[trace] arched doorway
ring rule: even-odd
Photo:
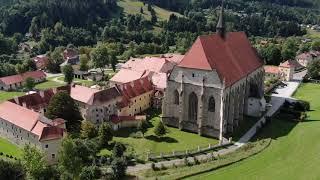
[[[197,121],[198,105],[198,100],[197,96],[193,91],[189,96],[189,109],[188,113],[189,121]]]

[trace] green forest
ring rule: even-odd
[[[197,36],[214,32],[218,17],[221,1],[215,0],[109,0],[0,0],[0,63],[0,76],[4,76],[17,73],[16,66],[25,63],[29,59],[39,54],[55,54],[67,45],[72,45],[88,55],[90,54],[90,49],[101,43],[112,49],[111,55],[120,60],[125,60],[131,57],[146,54],[159,54],[171,52],[185,53],[191,45]],[[225,16],[228,31],[245,31],[252,41],[259,37],[267,38],[301,36],[307,33],[306,29],[299,25],[304,24],[320,24],[320,18],[319,1],[303,0],[258,0],[254,1],[244,0],[227,0],[225,4]],[[33,44],[30,52],[22,54],[18,52],[20,43],[26,43]],[[60,62],[58,59],[51,62]]]

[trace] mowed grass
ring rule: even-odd
[[[65,85],[65,83],[62,83],[54,81],[54,80],[52,79],[57,77],[53,77],[49,78],[46,78],[48,79],[44,82],[40,83],[35,86],[35,88],[40,90],[44,90],[52,88],[59,87]]]
[[[147,8],[147,4],[144,5],[143,2],[135,0],[119,0],[118,2],[117,0],[118,7],[119,5],[122,9],[123,7],[123,12],[128,15],[129,14],[140,14],[149,20],[151,19],[151,15]],[[174,12],[161,8],[157,6],[152,6],[154,9],[159,20],[168,20],[171,14],[175,14],[178,16],[183,16],[178,13]],[[143,9],[143,14],[140,13],[141,6]]]
[[[320,31],[313,30],[311,29],[307,29],[307,35],[306,36],[313,39],[320,39]]]
[[[13,91],[9,92],[5,91],[0,91],[0,102],[1,102],[11,99],[15,97],[21,96],[25,94],[24,92],[19,92]]]
[[[306,100],[310,102],[312,111],[308,112],[308,120],[298,124],[288,121],[277,119],[271,122],[271,124],[264,129],[259,138],[264,138],[271,137],[272,139],[271,145],[265,150],[259,154],[241,162],[212,172],[193,177],[190,179],[204,179],[227,180],[231,179],[244,180],[282,180],[286,179],[295,180],[311,180],[320,179],[320,144],[318,140],[320,133],[320,103],[319,99],[320,95],[320,85],[314,84],[303,84],[298,90],[295,96],[296,98]]]
[[[22,154],[22,149],[21,149],[16,145],[10,142],[4,138],[0,137],[0,152],[1,152],[6,155],[12,155],[13,157],[20,158]],[[0,157],[1,159],[1,155]]]
[[[161,152],[166,153],[172,153],[172,151],[184,151],[188,149],[195,149],[199,146],[208,146],[209,144],[213,145],[218,143],[217,139],[205,137],[200,136],[197,134],[181,131],[176,128],[172,128],[168,127],[169,132],[167,133],[165,137],[157,138],[154,133],[154,128],[159,121],[160,121],[160,117],[155,117],[150,120],[151,124],[149,129],[145,134],[145,138],[133,138],[128,135],[134,130],[126,129],[122,129],[114,139],[114,141],[118,141],[128,145],[133,148],[136,154],[140,157],[146,157],[146,152],[159,153]]]

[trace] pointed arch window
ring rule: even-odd
[[[190,122],[191,121],[195,121],[197,120],[198,106],[198,100],[197,96],[193,91],[189,96],[189,111],[188,113]]]
[[[215,112],[215,101],[214,97],[210,97],[209,99],[208,110],[210,112]]]
[[[175,90],[174,93],[174,103],[175,105],[179,105],[179,94],[177,90]]]

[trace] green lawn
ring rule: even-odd
[[[96,82],[90,80],[86,80],[75,78],[74,78],[73,82],[78,83],[84,84],[83,85],[88,87],[96,84]],[[64,77],[62,76],[58,78],[58,80],[63,81],[64,81]]]
[[[146,153],[150,151],[151,152],[157,152],[155,153],[165,152],[163,153],[170,152],[170,153],[174,150],[178,151],[176,150],[196,149],[198,145],[201,146],[208,146],[210,142],[210,144],[217,144],[218,140],[212,138],[202,137],[197,134],[180,131],[179,129],[175,128],[169,128],[169,133],[164,137],[160,139],[154,135],[154,126],[159,122],[160,118],[155,116],[151,121],[151,125],[152,124],[145,135],[145,138],[137,138],[129,137],[129,135],[132,131],[132,129],[122,129],[118,134],[123,135],[120,137],[115,137],[114,140],[122,142],[131,146],[140,157],[146,157]]]
[[[22,154],[22,150],[17,146],[13,144],[5,139],[0,137],[0,152],[4,153],[5,154],[11,155],[15,157],[20,158]],[[1,155],[0,157],[1,159]]]
[[[40,83],[35,86],[35,88],[40,90],[44,90],[52,88],[59,87],[65,85],[65,83],[60,83],[53,80],[53,78],[57,78],[55,77],[50,77],[52,78],[47,78],[47,81]]]
[[[149,11],[147,9],[147,3],[144,7],[143,2],[135,0],[120,0],[118,1],[117,2],[118,6],[119,6],[124,9],[123,10],[125,14],[140,14],[144,16],[145,18],[150,20],[151,19],[151,15]],[[155,6],[153,6],[154,9],[159,20],[168,20],[171,14],[175,14],[178,16],[182,16],[178,13],[174,12]],[[143,9],[143,14],[140,13],[140,8],[142,7]]]
[[[9,92],[5,91],[0,91],[0,102],[7,101],[5,100],[11,99],[17,96],[21,96],[25,94],[24,92],[17,92],[13,91]]]
[[[307,29],[307,35],[306,36],[310,38],[317,39],[319,39],[320,37],[320,32],[315,30],[309,29]]]
[[[320,103],[319,99],[320,95],[320,85],[314,84],[305,84],[300,87],[295,96],[297,98],[309,101],[311,104],[312,111],[308,112],[308,120],[301,123],[296,124],[293,122],[276,119],[262,131],[258,138],[272,137],[271,145],[265,150],[259,154],[248,159],[230,166],[208,173],[200,175],[190,179],[205,179],[226,180],[230,179],[245,180],[257,179],[262,180],[282,180],[286,179],[295,180],[305,180],[320,179],[320,171],[318,170],[320,162],[320,143],[318,142],[320,125]]]

